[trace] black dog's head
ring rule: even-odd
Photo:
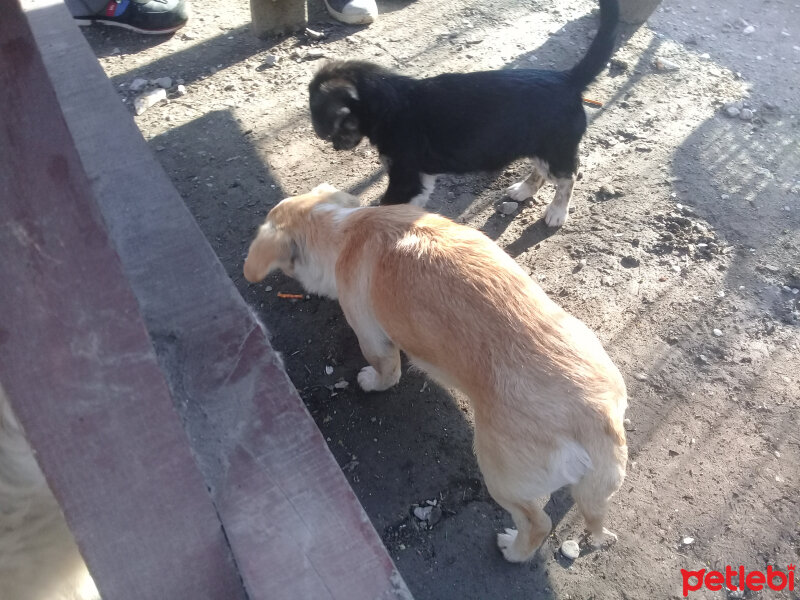
[[[323,69],[314,78],[309,87],[311,116],[314,129],[316,133],[320,138],[331,141],[335,150],[346,150],[351,149],[358,145],[364,136],[361,129],[357,111],[359,96],[355,85],[346,78]]]

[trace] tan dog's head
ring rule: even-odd
[[[322,203],[340,207],[353,208],[360,206],[358,198],[340,191],[328,184],[322,184],[305,194],[284,199],[271,210],[250,246],[244,265],[244,276],[250,282],[255,283],[261,281],[271,272],[276,269],[282,269],[288,276],[293,276],[295,260],[303,254],[309,233],[311,210]]]

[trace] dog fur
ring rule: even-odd
[[[100,598],[58,504],[50,490],[32,452],[4,394],[0,388],[0,597],[9,600],[96,600]]]
[[[358,61],[334,61],[322,67],[309,84],[311,118],[317,135],[332,142],[335,149],[352,149],[366,136],[377,147],[388,167],[389,183],[381,204],[412,203],[425,206],[437,174],[496,170],[521,157],[532,158],[533,173],[507,189],[507,193],[518,202],[533,196],[547,180],[556,183],[556,195],[544,214],[548,226],[561,226],[567,219],[568,207],[579,166],[578,145],[588,125],[582,102],[582,91],[600,73],[613,53],[619,10],[617,0],[600,0],[600,28],[584,58],[569,71],[521,69],[439,75],[425,80],[406,77],[370,63]]]
[[[470,397],[474,411],[475,449],[480,467],[491,496],[511,514],[517,529],[498,534],[498,544],[506,559],[515,563],[529,559],[550,532],[552,522],[535,501],[568,484],[596,545],[615,536],[602,526],[610,497],[623,482],[628,454],[623,423],[627,393],[622,377],[594,334],[583,324],[556,305],[506,253],[481,233],[413,206],[359,207],[358,199],[324,184],[305,195],[285,199],[273,208],[252,243],[244,267],[244,276],[251,282],[261,281],[271,270],[280,269],[298,280],[308,291],[339,300],[346,319],[355,332],[368,365],[356,377],[364,391],[383,391],[400,381],[402,349],[416,365],[445,386],[459,388]]]

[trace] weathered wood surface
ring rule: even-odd
[[[256,36],[260,37],[300,30],[307,25],[307,0],[250,0],[251,18],[251,29]]]
[[[158,162],[153,158],[135,124],[62,5],[36,10],[37,2],[26,0],[28,17],[93,192],[151,336],[198,463],[222,523],[250,599],[316,599],[368,600],[410,597],[403,581],[270,346],[266,335],[229,278]]]
[[[103,596],[109,600],[227,600],[244,599],[244,592],[212,503],[194,459],[121,264],[109,240],[101,216],[26,21],[15,2],[1,0],[0,5],[0,373],[0,382],[29,438]]]

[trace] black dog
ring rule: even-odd
[[[567,217],[569,203],[578,168],[578,146],[587,126],[581,92],[603,69],[613,53],[619,10],[617,0],[600,0],[600,28],[586,55],[573,69],[564,72],[527,69],[449,74],[419,80],[397,74],[371,63],[356,61],[336,61],[323,66],[310,83],[310,105],[313,124],[317,135],[332,142],[335,150],[352,149],[367,135],[388,164],[389,185],[380,203],[385,204],[413,203],[424,206],[434,186],[436,174],[496,170],[521,157],[531,157],[534,170],[528,178],[508,188],[507,192],[513,199],[521,201],[534,195],[546,180],[554,180],[557,189],[555,197],[546,210],[545,221],[550,226],[561,226]]]

